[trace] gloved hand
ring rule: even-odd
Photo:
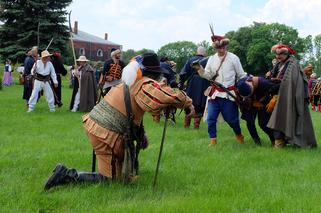
[[[266,110],[268,113],[272,113],[273,110],[276,104],[277,100],[277,95],[274,95],[270,101],[266,106]]]

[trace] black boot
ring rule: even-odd
[[[102,175],[98,173],[81,172],[79,172],[78,175],[78,181],[81,182],[91,182],[95,183],[96,182],[100,182],[104,181],[111,180],[111,179]]]
[[[69,169],[63,165],[62,164],[58,164],[53,171],[53,173],[49,178],[46,183],[44,189],[46,191],[55,186],[73,182],[76,182],[78,178],[78,175],[76,170],[74,169]]]
[[[49,178],[46,183],[44,189],[46,191],[55,186],[66,184],[74,182],[91,182],[93,183],[105,181],[109,180],[110,179],[106,177],[97,173],[78,172],[74,169],[69,169],[63,165],[62,164],[58,164],[55,168],[52,175]]]

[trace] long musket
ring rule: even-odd
[[[40,39],[40,34],[39,36],[40,28],[40,22],[38,22],[37,31],[37,46],[39,49]]]
[[[157,179],[160,163],[161,158],[163,149],[164,141],[165,143],[165,138],[167,127],[170,111],[169,107],[168,109],[167,107],[165,110],[165,121],[162,135],[162,139],[161,141],[159,154],[157,164],[155,173],[154,177],[153,186],[153,191],[155,188]]]
[[[50,46],[53,40],[53,38],[52,38],[47,46],[45,50],[49,50],[48,49]]]
[[[238,98],[232,93],[231,92],[231,91],[222,84],[218,82],[213,80],[209,80],[209,82],[213,85],[214,85],[219,88],[221,89],[229,95],[234,99],[237,101],[238,101]]]
[[[59,100],[54,87],[52,86],[52,82],[49,83],[49,84],[52,90],[55,100],[57,103],[58,107],[61,107],[63,105],[61,101]]]
[[[73,33],[71,25],[71,12],[73,11],[70,11],[69,14],[69,31],[71,44],[73,56],[74,62],[74,66],[75,70],[77,68],[76,57],[74,45],[72,31]]]
[[[72,50],[74,62],[74,69],[77,69],[76,57],[74,45],[73,38],[71,23],[71,12],[73,11],[70,11],[68,15],[69,25],[69,31],[70,39]],[[92,172],[95,172],[96,168],[96,156],[95,151],[93,148],[92,155]],[[79,90],[81,86],[79,80],[79,79],[76,75],[76,77],[78,81],[79,88]]]

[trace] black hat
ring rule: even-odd
[[[157,54],[153,53],[146,53],[142,55],[143,59],[142,60],[142,64],[144,67],[144,71],[159,73],[164,73],[163,69],[160,67],[160,63]]]

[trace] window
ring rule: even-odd
[[[98,49],[97,52],[97,56],[99,57],[103,57],[103,51],[100,49]]]
[[[85,55],[85,49],[84,48],[80,48],[79,51],[79,55]]]

